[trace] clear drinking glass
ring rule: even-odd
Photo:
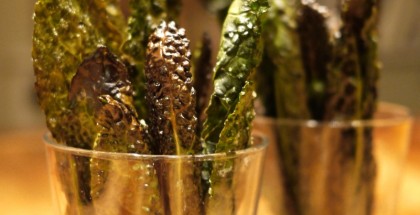
[[[305,215],[395,215],[403,167],[408,147],[412,120],[407,109],[398,105],[386,103],[381,103],[373,120],[359,121],[340,121],[322,122],[310,120],[304,121],[277,119],[260,117],[255,120],[254,128],[267,135],[271,143],[268,150],[263,177],[262,199],[269,204],[271,214]]]
[[[260,185],[263,162],[267,141],[257,134],[252,137],[252,144],[249,148],[230,153],[223,153],[204,155],[148,155],[102,152],[69,147],[55,142],[48,134],[45,139],[50,178],[55,208],[58,214],[177,214],[255,214],[257,207],[260,190]],[[206,184],[201,178],[210,178],[212,182],[212,190],[205,189]],[[213,193],[207,196],[203,191]],[[210,165],[212,170],[208,170]]]

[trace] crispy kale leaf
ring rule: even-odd
[[[35,5],[32,58],[36,79],[35,86],[41,108],[45,111],[47,125],[53,136],[57,141],[71,146],[80,148],[91,149],[95,132],[95,128],[92,122],[91,118],[78,118],[81,116],[88,115],[87,111],[80,108],[74,108],[72,103],[68,100],[70,83],[77,70],[77,68],[84,58],[95,50],[98,44],[107,44],[106,36],[96,29],[95,22],[91,21],[97,18],[94,15],[85,17],[82,2],[78,1],[39,0]],[[76,195],[70,194],[74,191],[69,191],[67,197],[69,201],[79,201],[84,204],[88,204],[91,200],[89,183],[90,179],[89,168],[89,161],[86,159],[79,159],[68,165],[74,166],[75,174],[80,182],[77,186],[77,192],[81,195]],[[107,16],[103,16],[100,21],[103,23],[113,22]],[[72,180],[63,175],[62,180]],[[74,196],[80,196],[82,199],[74,200]]]
[[[266,61],[272,66],[263,71],[268,76],[274,77],[274,96],[269,97],[268,101],[274,97],[276,109],[275,113],[278,118],[285,119],[303,119],[322,118],[327,93],[325,92],[327,71],[331,49],[329,45],[329,36],[325,24],[325,18],[321,7],[315,3],[308,2],[304,4],[297,1],[271,1],[272,6],[264,22],[264,33]],[[300,193],[300,177],[298,169],[301,161],[299,155],[300,142],[303,141],[300,130],[286,126],[277,130],[278,151],[285,189],[288,214],[301,214],[303,210]],[[266,109],[273,111],[271,106]]]
[[[105,128],[112,130],[111,126],[115,126],[116,135],[107,134],[108,141],[110,141],[109,146],[99,145],[94,140],[93,149],[102,151],[125,152],[136,152],[128,149],[129,145],[123,132],[128,132],[118,126],[129,128],[137,117],[133,103],[133,93],[126,66],[113,54],[106,47],[100,46],[91,57],[85,59],[79,67],[71,82],[69,95],[70,107],[74,116],[84,120],[83,125],[91,124],[96,128],[90,128],[93,133],[93,139],[97,139],[98,135]],[[132,144],[134,139],[140,144],[145,144],[144,138],[137,136],[130,141]],[[118,144],[128,144],[120,147],[114,144],[123,139],[125,143]],[[120,122],[115,124],[105,124],[106,120]],[[116,104],[107,103],[113,101],[121,104],[118,109]],[[111,112],[112,107],[117,112]],[[138,152],[147,152],[147,150],[142,150]],[[103,109],[104,105],[109,108]],[[126,117],[126,121],[121,119]],[[88,120],[92,122],[85,122]],[[128,109],[122,112],[120,111]]]
[[[93,150],[100,151],[130,153],[149,154],[147,128],[145,124],[138,121],[133,102],[133,93],[127,69],[123,63],[105,47],[99,47],[91,57],[85,59],[79,68],[71,83],[69,98],[72,104],[72,110],[86,110],[84,111],[73,111],[77,116],[84,119],[83,125],[93,124],[95,134]],[[136,212],[136,206],[135,201],[142,201],[143,208],[159,213],[159,193],[157,187],[157,177],[152,170],[152,164],[134,164],[130,168],[127,163],[110,162],[102,159],[90,158],[90,170],[91,176],[90,185],[94,208],[99,213],[103,213],[104,204],[107,204],[107,210],[113,213],[122,213],[127,214]],[[124,192],[120,195],[122,199],[114,199],[112,204],[104,202],[111,195],[120,190],[108,185],[117,177],[120,185]],[[150,185],[147,189],[143,189],[144,184]],[[129,170],[129,172],[121,172],[121,169]]]
[[[147,127],[143,122],[138,121],[134,112],[125,104],[109,95],[103,95],[99,97],[101,103],[95,113],[95,117],[97,124],[100,128],[94,144],[94,150],[101,151],[144,154],[152,154],[147,144],[148,140]]]
[[[68,94],[70,82],[77,70],[78,65],[81,63],[84,57],[93,51],[102,40],[97,33],[88,17],[82,15],[78,3],[71,1],[41,0],[36,3],[35,7],[32,57],[36,77],[36,81],[35,85],[40,105],[46,115],[47,125],[53,136],[57,141],[66,143],[73,146],[83,148],[91,148],[91,141],[76,137],[78,136],[69,124],[72,120],[67,120],[72,114],[69,108]],[[66,139],[69,134],[75,136],[76,140],[70,140]]]
[[[189,41],[185,36],[185,30],[177,28],[174,22],[167,23],[162,22],[149,39],[147,54],[146,74],[147,84],[147,92],[146,97],[150,111],[149,116],[151,133],[153,137],[153,146],[157,154],[175,155],[192,154],[201,150],[195,134],[197,121],[195,109],[196,96],[192,81],[192,75],[190,71],[190,61],[191,53],[189,49]],[[178,161],[178,164],[174,167],[169,164],[162,163],[157,167],[160,181],[161,192],[165,203],[165,211],[170,214],[201,214],[202,210],[199,172],[195,169],[200,168],[191,164],[182,164],[182,161]]]
[[[240,94],[239,101],[234,110],[228,117],[223,128],[219,142],[224,144],[218,144],[216,148],[216,152],[223,152],[234,153],[236,150],[243,149],[249,146],[251,126],[251,123],[254,118],[254,111],[253,106],[255,95],[254,91],[255,87],[253,81],[247,81],[242,92]],[[210,184],[211,188],[208,192],[209,196],[206,200],[206,210],[207,214],[215,214],[219,213],[226,214],[235,214],[235,205],[234,201],[235,197],[234,193],[236,188],[233,179],[233,175],[235,166],[234,161],[229,159],[227,160],[214,161],[212,164],[212,170],[210,178]]]
[[[227,118],[234,110],[238,102],[240,93],[253,70],[259,65],[261,58],[262,47],[260,17],[266,11],[268,4],[266,0],[253,0],[239,1],[233,3],[230,9],[223,28],[221,44],[214,73],[214,92],[211,98],[209,106],[206,112],[207,116],[202,133],[202,136],[205,142],[207,154],[214,152],[214,144],[218,143],[220,134]]]
[[[348,120],[371,118],[376,104],[376,82],[378,75],[378,65],[376,57],[376,29],[377,1],[371,1],[343,0],[341,15],[343,24],[335,41],[331,42],[329,30],[326,25],[325,9],[312,1],[292,1],[292,5],[285,1],[272,1],[272,7],[264,24],[267,31],[264,35],[269,61],[273,63],[275,82],[277,117],[285,119]],[[334,184],[329,186],[328,192],[335,194],[327,202],[338,202],[333,206],[328,208],[331,214],[340,214],[350,206],[356,211],[370,212],[372,208],[372,190],[374,186],[375,165],[372,153],[372,135],[369,129],[354,129],[350,128],[338,133],[339,145],[334,145],[328,176],[334,178]],[[305,208],[305,200],[301,197],[300,174],[297,170],[301,160],[298,149],[303,146],[297,143],[304,143],[311,140],[300,130],[285,126],[277,131],[282,169],[289,207],[289,214],[301,214]],[[348,194],[344,190],[355,190],[357,198],[357,203],[346,201]]]
[[[163,214],[163,209],[158,186],[158,178],[152,163],[148,164],[146,161],[138,162],[139,161],[130,162],[123,160],[120,162],[116,161],[110,162],[107,160],[91,158],[91,171],[92,175],[91,184],[91,195],[95,199],[94,203],[95,211],[99,214],[107,213],[116,214]],[[147,144],[147,129],[144,123],[138,121],[135,115],[128,106],[108,95],[103,95],[99,97],[101,104],[98,108],[95,115],[100,130],[95,141],[94,149],[98,151],[119,152],[145,154],[151,154]],[[117,182],[119,186],[112,185]],[[121,197],[118,200],[115,196]]]
[[[74,107],[78,97],[85,97],[91,100],[93,106],[98,104],[99,96],[106,94],[117,99],[121,102],[130,107],[132,111],[134,110],[133,101],[133,93],[127,69],[123,63],[113,54],[110,51],[107,47],[101,46],[89,57],[85,59],[81,64],[71,82],[69,95],[69,99]]]
[[[146,91],[144,68],[146,52],[146,48],[149,36],[156,27],[164,20],[176,20],[180,14],[181,4],[180,0],[130,0],[129,4],[130,6],[130,15],[128,19],[128,36],[122,47],[125,56],[132,65],[131,72],[131,77],[135,94],[135,105],[137,110],[140,115],[146,117],[148,113],[146,105],[145,95]]]
[[[211,97],[210,104],[206,110],[207,118],[201,135],[204,140],[204,153],[212,153],[217,152],[232,153],[236,150],[245,148],[248,144],[250,132],[250,127],[251,121],[254,115],[253,108],[253,95],[255,88],[251,81],[253,72],[256,70],[261,60],[262,49],[261,30],[261,17],[267,9],[269,3],[264,0],[237,0],[232,3],[223,26],[221,45],[217,58],[217,62],[214,71],[214,91]],[[234,185],[233,178],[234,165],[232,160],[223,161],[204,164],[203,173],[205,184],[208,189],[208,194],[205,199],[206,205],[206,213],[211,214],[217,213],[228,214],[235,214],[235,197],[231,191]]]
[[[105,47],[99,47],[91,57],[85,59],[79,67],[71,82],[69,94],[68,98],[70,102],[69,108],[71,111],[73,117],[80,121],[81,130],[76,131],[81,135],[88,136],[91,140],[92,144],[98,133],[97,122],[95,118],[96,109],[100,106],[100,95],[109,95],[128,106],[131,111],[134,111],[131,84],[128,78],[128,73],[126,67]],[[134,117],[138,116],[134,113]],[[94,149],[95,145],[92,146]]]
[[[247,148],[249,144],[251,129],[251,123],[255,115],[253,107],[254,100],[256,96],[254,92],[255,88],[253,80],[247,80],[245,85],[239,96],[238,102],[234,110],[228,117],[225,122],[225,125],[221,133],[219,142],[224,143],[216,145],[216,152],[234,152],[234,151]]]
[[[156,143],[155,147],[158,153],[163,154],[187,154],[193,152],[197,147],[195,133],[195,129],[197,120],[195,110],[195,101],[196,103],[195,91],[192,86],[192,75],[190,71],[190,61],[191,53],[189,49],[189,40],[185,38],[185,29],[177,29],[174,22],[167,23],[163,22],[151,36],[149,40],[147,55],[146,73],[147,83],[147,92],[146,96],[149,106],[151,124],[150,129]]]
[[[70,130],[81,126],[80,118],[75,120],[74,114],[70,111],[72,105],[68,99],[69,89],[70,83],[77,70],[78,65],[82,62],[84,58],[94,51],[100,44],[104,45],[109,44],[112,51],[118,53],[119,47],[113,43],[121,41],[124,34],[119,32],[125,27],[120,13],[116,8],[116,2],[112,0],[108,1],[94,1],[88,4],[86,1],[71,1],[39,0],[35,6],[33,42],[33,56],[34,68],[36,76],[36,88],[41,108],[46,112],[47,124],[53,135],[60,142],[64,142],[70,145],[82,148],[91,148],[93,143],[92,139],[92,135],[87,135]]]

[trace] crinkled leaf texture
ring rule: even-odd
[[[261,17],[266,11],[269,3],[265,0],[253,0],[239,1],[233,1],[223,27],[220,49],[218,53],[216,66],[214,70],[214,92],[210,100],[210,104],[206,111],[207,119],[204,123],[204,127],[201,135],[205,142],[206,147],[205,150],[208,154],[214,152],[214,144],[218,143],[221,132],[229,115],[233,112],[238,102],[239,96],[251,74],[259,64],[261,60],[262,49],[261,30]]]

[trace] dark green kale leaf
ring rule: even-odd
[[[201,136],[204,140],[204,153],[212,153],[216,152],[227,153],[235,153],[236,150],[242,149],[247,147],[250,139],[250,127],[251,121],[254,115],[253,106],[253,100],[255,87],[252,83],[252,75],[258,66],[261,60],[262,51],[261,26],[261,17],[266,11],[269,3],[265,0],[237,0],[232,3],[230,8],[223,27],[221,43],[214,72],[214,91],[211,97],[209,106],[206,112],[207,116]],[[207,214],[213,214],[217,213],[228,214],[236,214],[235,197],[232,192],[234,165],[232,160],[224,160],[205,164],[203,168],[203,175],[208,177],[203,178],[208,189],[207,195],[205,201]]]
[[[239,96],[238,102],[234,110],[228,117],[225,122],[225,126],[221,132],[219,142],[224,144],[218,144],[216,147],[216,153],[221,152],[234,152],[235,150],[246,149],[249,145],[251,130],[251,123],[255,115],[253,107],[254,103],[255,96],[255,85],[253,80],[247,80],[245,85]]]
[[[214,145],[218,143],[221,132],[228,117],[234,110],[238,102],[240,93],[249,77],[259,64],[261,60],[262,48],[260,16],[268,9],[268,2],[265,0],[252,0],[240,1],[238,0],[233,2],[223,28],[222,37],[219,53],[218,53],[216,66],[214,70],[214,91],[208,108],[206,112],[207,116],[201,136],[205,141],[206,153],[214,153]]]
[[[255,87],[253,81],[247,81],[239,97],[239,100],[233,112],[229,115],[221,132],[219,143],[216,147],[216,152],[220,152],[235,153],[236,150],[244,149],[249,146],[251,138],[250,135],[251,127],[251,123],[255,115],[253,107],[255,95]],[[212,164],[212,169],[210,179],[210,184],[211,188],[208,192],[209,196],[206,200],[206,210],[208,214],[215,214],[215,212],[225,214],[234,214],[235,208],[234,198],[235,200],[233,176],[235,166],[234,161],[227,159],[229,160],[214,161]]]

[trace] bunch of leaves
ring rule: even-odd
[[[274,99],[276,103],[265,102],[265,106],[275,106],[276,112],[271,115],[281,118],[327,120],[371,119],[374,112],[377,95],[377,83],[379,68],[377,52],[377,18],[378,2],[374,0],[361,1],[349,0],[343,0],[341,6],[341,24],[337,24],[336,17],[333,17],[326,7],[320,5],[314,1],[289,1],[283,0],[279,1],[271,0],[272,6],[264,19],[264,40],[266,44],[264,52],[265,60],[269,66],[260,72],[269,73],[265,76],[275,77],[275,86],[270,86],[277,93],[266,100]],[[293,100],[292,95],[297,98]],[[285,89],[276,89],[280,87]]]
[[[341,25],[330,27],[331,15],[326,8],[313,1],[279,1],[271,0],[271,8],[264,20],[264,39],[265,43],[264,60],[260,69],[261,76],[256,78],[259,82],[257,88],[267,115],[283,119],[331,121],[340,120],[348,121],[352,120],[371,119],[375,110],[377,95],[378,64],[377,51],[376,25],[378,2],[374,0],[359,1],[355,0],[346,0],[341,2]],[[370,130],[349,128],[340,133],[340,145],[334,152],[333,163],[340,162],[342,167],[331,166],[331,173],[336,180],[337,187],[331,186],[331,191],[343,204],[336,207],[331,207],[331,214],[341,214],[341,210],[349,206],[344,200],[347,188],[355,190],[358,201],[358,208],[365,213],[369,214],[372,206],[375,166],[372,151],[372,136]],[[279,151],[286,190],[290,207],[289,214],[304,214],[304,208],[300,188],[300,143],[308,140],[299,129],[284,125],[278,132]],[[346,184],[345,180],[352,181],[353,185]]]
[[[184,29],[178,29],[174,22],[161,22],[167,19],[177,19],[180,12],[181,0],[131,0],[128,20],[122,15],[118,0],[94,0],[90,1],[72,0],[38,0],[35,6],[33,42],[33,61],[36,78],[36,89],[41,107],[45,113],[48,127],[57,142],[79,148],[111,152],[146,154],[186,155],[218,152],[233,153],[248,146],[250,138],[250,125],[254,115],[253,108],[254,92],[253,73],[260,62],[262,46],[260,18],[268,7],[267,0],[235,0],[225,21],[222,41],[214,74],[214,94],[210,97],[211,80],[209,76],[211,71],[209,41],[205,38],[201,49],[196,54],[194,71],[197,81],[193,82],[191,70],[191,53]],[[67,162],[70,171],[62,171],[60,178],[66,185],[76,181],[75,187],[69,187],[65,192],[69,205],[92,205],[95,212],[101,214],[115,192],[124,193],[109,206],[111,213],[133,214],[140,213],[201,214],[205,212],[203,207],[216,209],[218,205],[211,205],[214,191],[209,194],[208,190],[228,189],[232,187],[232,176],[226,178],[228,182],[219,183],[218,171],[227,166],[233,170],[233,163],[216,164],[203,169],[212,177],[201,178],[203,167],[190,164],[176,163],[174,167],[164,162],[156,164],[146,163],[142,165],[112,162],[98,158],[76,158],[67,161],[64,157],[57,162]],[[117,180],[122,184],[120,190],[114,190],[109,185]],[[69,207],[67,213],[92,213],[85,211]],[[145,202],[140,212],[137,206],[138,202]],[[225,211],[234,212],[234,206],[230,205]],[[228,204],[232,204],[233,196],[230,192]],[[115,174],[123,169],[130,169],[126,172]],[[196,93],[199,97],[199,101],[196,105]],[[200,86],[196,92],[193,85]],[[204,141],[204,151],[200,141]],[[205,198],[210,202],[205,206]],[[204,115],[208,119],[203,123]]]
[[[74,1],[38,0],[35,6],[33,41],[33,62],[36,78],[35,84],[40,105],[45,113],[48,127],[57,142],[79,148],[117,152],[132,152],[146,154],[152,153],[145,145],[148,138],[147,129],[139,115],[147,115],[145,102],[138,103],[136,98],[144,98],[144,80],[143,69],[145,50],[144,45],[151,30],[156,24],[166,17],[166,1],[130,0],[131,14],[127,23],[119,7],[119,1],[113,0]],[[88,205],[101,194],[109,168],[107,163],[99,160],[77,157],[65,165],[72,167],[70,172],[62,171],[61,179],[67,184],[71,181],[77,182],[76,186],[65,191],[70,205]],[[138,189],[131,187],[126,195],[131,195]],[[145,177],[146,183],[152,185],[154,179]],[[120,61],[111,52],[125,59]],[[142,168],[147,170],[136,174],[146,174],[149,168]],[[68,208],[68,213],[73,213],[72,208]],[[133,181],[132,184],[143,184]]]

